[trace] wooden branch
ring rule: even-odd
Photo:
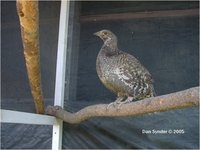
[[[80,21],[83,22],[88,22],[105,21],[114,21],[135,19],[151,18],[164,17],[177,17],[188,16],[192,16],[199,15],[199,10],[198,8],[194,8],[194,9],[174,10],[168,10],[156,11],[138,12],[119,13],[111,14],[96,15],[92,15],[80,16]]]
[[[39,19],[38,8],[38,1],[26,0],[27,1],[21,0],[17,0],[17,12],[19,17],[21,29],[21,34],[23,43],[25,60],[29,81],[30,86],[31,88],[31,92],[33,96],[36,109],[36,112],[42,114],[44,113],[44,108],[42,91],[41,87],[40,68],[39,44],[39,27],[38,23]]]
[[[75,113],[71,113],[64,110],[61,107],[57,106],[48,106],[46,110],[46,114],[54,116],[61,119],[65,122],[71,123],[72,124],[76,124],[81,123],[81,122],[93,117],[106,117],[127,116],[135,116],[142,115],[155,112],[161,112],[170,110],[174,109],[178,109],[195,106],[199,106],[199,87],[195,87],[186,90],[161,96],[149,98],[142,100],[122,105],[119,110],[116,108],[111,106],[108,110],[107,108],[108,104],[102,104],[94,105],[86,107]]]

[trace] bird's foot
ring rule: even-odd
[[[120,103],[124,98],[125,97],[119,97],[113,102],[112,102],[109,104],[108,105],[106,109],[107,109],[108,111],[109,107],[114,106],[114,107]]]
[[[112,105],[115,107],[117,103],[116,104],[116,100],[115,102],[111,102],[110,105],[109,103],[106,109],[108,110]]]
[[[126,100],[118,102],[118,106],[117,109],[119,110],[122,105],[128,103],[132,102],[134,98],[132,97],[128,97]]]

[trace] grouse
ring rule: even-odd
[[[133,56],[123,51],[118,49],[118,47],[117,38],[115,34],[108,30],[101,30],[101,31],[94,33],[94,34],[102,39],[104,43],[101,49],[98,54],[96,62],[96,68],[98,76],[103,84],[107,88],[113,92],[117,95],[117,99],[113,102],[108,105],[108,107],[111,105],[116,105],[116,104],[120,106],[125,103],[128,103],[134,100],[140,100],[149,97],[153,97],[155,93],[154,90],[152,77],[148,70]]]

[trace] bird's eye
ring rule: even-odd
[[[109,34],[107,32],[103,32],[104,36],[105,35]]]

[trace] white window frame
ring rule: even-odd
[[[68,29],[69,11],[70,1],[62,0],[61,2],[60,15],[59,28],[58,45],[57,54],[56,75],[55,91],[54,100],[54,105],[57,105],[63,107],[64,105],[64,100],[65,80],[66,59],[67,49]],[[46,125],[53,125],[52,140],[52,148],[53,150],[57,150],[62,149],[62,137],[63,121],[52,116],[42,115],[38,114],[30,113],[15,111],[1,109],[1,122],[4,123],[14,123],[25,124]]]

